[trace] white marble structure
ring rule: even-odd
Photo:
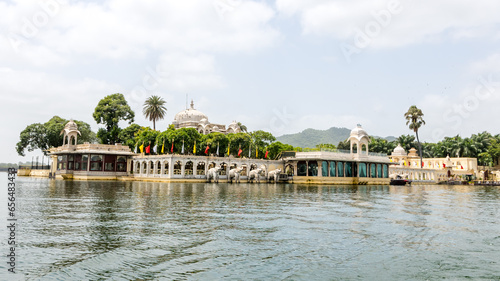
[[[176,114],[172,123],[176,129],[183,128],[194,128],[201,134],[208,134],[214,132],[218,132],[226,134],[231,133],[235,133],[242,132],[236,121],[234,121],[226,127],[225,125],[210,123],[207,116],[203,112],[199,111],[194,108],[194,103],[192,100],[189,108]]]

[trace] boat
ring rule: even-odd
[[[390,181],[390,185],[401,185],[399,186],[408,185],[406,184],[411,185],[411,180],[404,179],[400,176],[398,174],[395,179],[391,179]]]

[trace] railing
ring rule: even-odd
[[[41,170],[50,170],[51,165],[38,165],[38,167],[35,163],[35,165],[19,165],[19,168],[17,169],[24,169]]]

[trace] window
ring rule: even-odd
[[[101,155],[91,155],[90,160],[90,170],[93,171],[102,171],[103,167],[103,156]]]
[[[299,161],[297,165],[297,176],[307,176],[307,169],[306,162],[304,161]]]
[[[366,163],[359,163],[359,177],[367,177],[367,168]]]
[[[352,162],[346,162],[345,165],[345,177],[352,177],[353,175],[352,166]]]
[[[330,164],[330,177],[335,177],[336,175],[336,166],[334,161],[331,161]]]
[[[322,161],[322,175],[323,177],[327,177],[328,175],[328,162],[326,161]]]
[[[316,161],[310,161],[308,167],[308,176],[317,176],[318,174],[318,165]]]
[[[377,164],[377,176],[378,178],[382,178],[382,166],[381,164]]]
[[[127,160],[125,156],[118,156],[117,159],[117,169],[115,170],[122,172],[126,171],[127,165]]]
[[[81,160],[80,170],[87,171],[88,169],[88,165],[89,155],[87,154],[83,154]]]
[[[383,176],[384,178],[388,178],[388,166],[389,165],[385,164],[383,166]]]
[[[344,170],[343,166],[344,162],[337,162],[337,176],[340,177],[344,177]]]
[[[67,160],[68,158],[68,164],[67,169],[69,170],[73,170],[74,168],[74,155],[68,155]]]
[[[105,155],[104,159],[105,165],[105,171],[115,171],[115,167],[116,157],[115,155]]]
[[[370,173],[372,178],[376,178],[376,164],[371,164],[370,167],[371,167],[370,169]]]

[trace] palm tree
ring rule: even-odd
[[[246,133],[248,132],[247,130],[247,126],[244,125],[240,122],[237,123],[237,124],[239,127],[241,131]]]
[[[143,106],[143,113],[146,118],[153,122],[153,130],[155,130],[155,124],[156,120],[158,120],[163,119],[166,114],[167,108],[163,105],[167,102],[161,98],[161,97],[153,95],[147,99],[146,100]]]
[[[419,128],[423,125],[425,125],[425,122],[422,117],[424,116],[424,115],[420,109],[419,109],[414,105],[412,105],[409,109],[404,115],[405,119],[407,120],[406,125],[409,125],[409,129],[414,131],[416,135],[419,148],[420,159],[420,163],[422,163],[422,153],[421,144],[419,140],[418,131]],[[420,168],[422,168],[422,165],[420,165]]]

